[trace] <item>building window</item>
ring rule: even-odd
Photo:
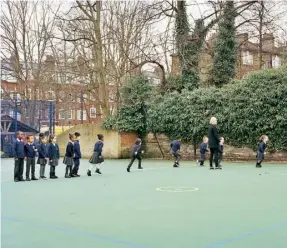
[[[91,109],[90,107],[90,118],[96,118],[96,108],[92,107]]]
[[[277,56],[272,56],[272,66],[273,68],[277,68],[281,66],[281,61],[279,57]]]
[[[72,110],[68,110],[67,109],[66,114],[67,119],[71,119],[69,120],[73,119],[73,111]]]
[[[253,53],[252,55],[249,51],[246,51],[242,52],[242,59],[243,65],[253,65]]]
[[[46,93],[48,93],[47,96],[48,97],[47,100],[54,100],[56,97],[55,92],[51,90],[50,90]]]
[[[13,99],[17,99],[18,98],[18,94],[15,92],[11,92],[10,94],[10,98]]]
[[[59,119],[65,119],[65,113],[63,109],[60,109],[59,112]]]
[[[82,120],[82,116],[81,115],[82,111],[81,110],[77,110],[77,120]],[[87,120],[87,115],[86,110],[83,110],[83,120]]]
[[[65,111],[64,109],[60,109],[59,112],[59,119],[71,119],[69,120],[73,119],[73,110],[67,110]]]

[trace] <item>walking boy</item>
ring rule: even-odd
[[[203,141],[200,146],[200,160],[197,160],[197,164],[198,162],[200,166],[204,166],[204,162],[206,158],[206,152],[208,152],[207,146],[208,140],[209,139],[205,136],[204,135]]]
[[[80,135],[81,137],[80,133],[76,132],[73,134],[75,135],[74,148],[74,166],[72,170],[72,177],[80,177],[80,175],[78,173],[79,167],[80,165],[81,153],[79,139],[80,141]]]
[[[23,134],[22,132],[18,131],[17,134],[17,138],[13,143],[13,154],[15,159],[14,172],[14,181],[17,182],[22,181],[26,181],[23,179],[24,163],[25,153],[24,149]]]
[[[142,142],[140,138],[137,138],[134,146],[133,147],[132,153],[132,157],[131,161],[128,166],[127,168],[127,172],[130,172],[130,169],[136,158],[137,160],[138,158],[138,169],[144,169],[141,166],[141,154],[143,153],[141,145],[142,145]]]
[[[179,154],[180,148],[181,137],[178,137],[176,140],[172,141],[170,145],[171,149],[171,151],[170,151],[175,160],[174,163],[173,167],[179,167],[179,162],[181,158],[181,155]]]
[[[25,155],[26,159],[26,181],[37,180],[38,180],[35,176],[35,161],[36,153],[37,151],[36,146],[34,143],[34,137],[31,135],[30,134],[27,138],[27,142],[24,146]],[[31,180],[30,177],[30,168],[31,170]]]

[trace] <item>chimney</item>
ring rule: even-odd
[[[275,39],[272,33],[269,34],[265,33],[264,35],[263,33],[262,42],[262,46],[263,50],[272,50],[275,46]]]
[[[241,45],[248,41],[249,36],[248,33],[241,33],[237,35],[236,39],[238,44]]]

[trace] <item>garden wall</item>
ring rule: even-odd
[[[105,158],[123,158],[129,156],[130,147],[134,144],[136,138],[136,134],[130,133],[120,133],[115,131],[107,130],[102,129],[99,125],[91,124],[84,124],[82,125],[77,125],[61,134],[57,136],[58,138],[58,142],[61,154],[61,156],[64,156],[67,142],[69,141],[68,137],[70,132],[71,133],[79,132],[81,135],[80,141],[82,154],[83,158],[90,158],[92,154],[95,142],[97,141],[97,134],[104,134],[104,146],[103,151]]]

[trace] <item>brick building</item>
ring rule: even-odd
[[[260,69],[259,56],[259,44],[254,42],[250,41],[247,33],[237,34],[236,40],[237,42],[237,55],[236,78],[241,79],[249,73],[253,71],[257,71],[261,69],[272,68],[276,68],[280,66],[282,62],[282,54],[287,52],[287,44],[280,46],[279,47],[275,46],[275,37],[271,34],[264,34],[262,41],[262,66]],[[200,77],[202,82],[206,81],[208,77],[212,64],[212,50],[214,43],[216,39],[216,34],[214,34],[207,42],[200,56],[199,67]],[[175,53],[172,57],[172,71],[171,69],[173,75],[180,75],[180,71],[179,58]]]
[[[27,80],[22,80],[15,76],[13,68],[13,59],[12,55],[9,61],[2,61],[1,66],[1,99],[12,100],[19,98],[29,103],[41,101],[52,101],[55,106],[53,116],[55,124],[61,126],[70,126],[87,123],[97,123],[101,122],[103,117],[102,110],[99,103],[99,90],[90,84],[86,84],[89,79],[89,75],[83,67],[79,58],[64,67],[60,63],[56,62],[52,56],[46,56],[46,59],[41,66],[41,77],[37,80],[33,77],[31,72]],[[111,83],[108,87],[110,112],[114,113],[116,105],[115,101],[116,95],[116,86]],[[42,113],[43,119],[49,119],[49,113]],[[28,114],[37,116],[38,106],[33,113]],[[43,126],[49,123],[42,123]],[[23,62],[23,71],[25,71]],[[11,113],[11,118],[14,113]]]

